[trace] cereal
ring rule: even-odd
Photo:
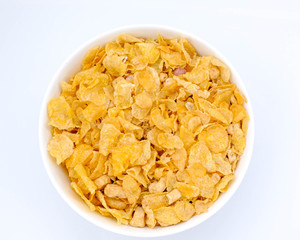
[[[184,198],[189,199],[194,198],[199,196],[199,191],[201,190],[197,187],[193,185],[188,184],[180,182],[178,182],[175,184],[175,188],[179,190]]]
[[[227,149],[229,141],[228,136],[228,134],[223,126],[219,124],[209,125],[204,131],[201,132],[201,136],[203,136],[206,143],[211,152],[216,153],[224,152]]]
[[[171,204],[175,202],[182,196],[181,192],[177,189],[175,189],[173,190],[166,195],[168,199],[170,205]]]
[[[106,197],[108,198],[105,198],[107,205],[111,208],[118,209],[116,210],[121,210],[126,209],[127,205],[126,202],[125,202],[122,200],[116,198],[112,198]]]
[[[213,203],[213,202],[206,200],[197,200],[195,203],[195,210],[197,214],[200,214],[208,211],[208,209]]]
[[[97,189],[97,187],[96,185],[87,175],[86,169],[84,168],[82,164],[78,164],[74,169],[75,173],[77,174],[79,178],[82,182],[87,190],[92,194],[94,194]]]
[[[183,171],[186,165],[187,156],[187,152],[186,152],[185,148],[179,148],[181,149],[176,149],[172,155],[171,153],[170,159],[171,161],[174,165],[179,171]]]
[[[175,208],[172,206],[168,207],[163,207],[153,210],[155,218],[161,226],[167,226],[176,224],[180,222],[180,220],[177,216],[176,211],[175,213]]]
[[[130,226],[131,225],[135,227],[145,227],[145,212],[143,208],[141,207],[137,207],[130,222]]]
[[[203,141],[198,141],[191,147],[188,161],[190,165],[194,163],[198,162],[203,165],[206,169],[207,171],[211,172],[215,172],[216,170],[216,164],[214,160],[212,159],[212,155],[209,149]]]
[[[112,124],[103,124],[102,128],[101,128],[99,144],[99,152],[106,156],[110,153],[116,141],[121,134],[121,132]]]
[[[112,76],[117,76],[115,77],[122,76],[126,73],[127,67],[127,63],[124,63],[124,59],[126,58],[116,55],[109,55],[111,56],[106,56],[103,61],[103,65]]]
[[[158,193],[163,192],[166,188],[166,180],[165,178],[161,178],[159,181],[155,181],[151,183],[148,187],[150,193]]]
[[[126,195],[122,187],[118,185],[114,184],[109,184],[105,187],[104,192],[104,194],[109,197],[114,198],[126,198]]]
[[[67,102],[65,98],[63,96],[59,96],[61,97],[54,98],[49,101],[48,106],[48,114],[50,121],[49,120],[49,125],[50,125],[57,128],[61,130],[66,129],[71,129],[75,127],[73,119],[74,113],[70,106]]]
[[[98,189],[102,190],[107,184],[111,183],[111,179],[106,175],[102,175],[102,176],[94,180],[95,184],[97,185]]]
[[[182,140],[177,136],[175,136],[169,133],[159,133],[157,137],[158,144],[163,148],[170,149],[175,149],[173,148],[180,149],[184,147]]]
[[[128,203],[131,204],[135,204],[137,200],[138,200],[141,193],[141,188],[140,188],[138,183],[129,175],[126,175],[123,180],[123,189],[128,200]]]
[[[134,227],[143,227],[168,226],[187,221],[195,215],[207,212],[221,194],[227,190],[234,176],[234,172],[246,146],[246,136],[250,119],[245,107],[247,100],[239,89],[230,82],[230,70],[223,62],[213,56],[200,56],[192,45],[185,39],[167,39],[158,34],[157,40],[139,38],[124,33],[102,47],[96,46],[90,49],[82,61],[82,69],[67,82],[63,82],[61,95],[48,101],[49,124],[52,128],[52,138],[49,142],[47,149],[56,162],[66,168],[70,179],[72,188],[89,207],[92,211],[96,211],[104,216],[111,217],[121,224],[129,224]]]
[[[47,149],[51,155],[52,156],[57,159],[57,164],[61,164],[63,162],[72,155],[73,151],[74,144],[73,144],[72,140],[65,135],[61,134],[57,134],[52,138],[47,147]]]
[[[184,201],[177,201],[174,207],[175,211],[176,214],[178,218],[182,221],[186,221],[190,219],[194,214],[195,213],[195,209],[192,203],[182,200]]]

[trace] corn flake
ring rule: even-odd
[[[120,56],[114,55],[109,55],[111,56],[106,56],[103,61],[103,66],[107,69],[108,73],[114,76],[119,77],[117,76],[122,76],[126,73],[127,67],[127,63],[123,62],[125,58]]]
[[[206,144],[211,151],[215,153],[223,152],[227,149],[229,142],[228,134],[223,126],[219,124],[215,124],[215,125],[208,126],[202,134],[206,135],[204,137]]]
[[[190,150],[189,160],[188,160],[190,165],[197,162],[201,163],[209,172],[215,172],[216,170],[216,165],[213,159],[212,160],[212,155],[210,151],[206,145],[203,141],[199,141],[192,146]]]
[[[175,185],[176,188],[181,192],[182,196],[186,198],[187,199],[189,199],[193,198],[198,197],[198,196],[200,192],[198,187],[184,183],[181,182],[177,182]]]
[[[52,138],[48,144],[47,149],[49,151],[50,155],[57,159],[56,160],[56,161],[58,165],[60,164],[72,155],[73,151],[74,144],[73,143],[66,135],[61,134],[57,134]]]
[[[161,208],[153,210],[155,218],[161,226],[167,226],[176,224],[180,222],[180,219],[178,218],[174,207],[163,207]]]
[[[154,64],[158,59],[160,55],[160,51],[159,51],[154,43],[138,43],[137,46],[139,47],[139,51],[140,49],[142,55],[148,58],[149,64]]]
[[[50,125],[57,128],[62,130],[65,129],[71,129],[75,127],[74,125],[73,118],[74,113],[64,97],[60,96],[61,97],[54,98],[49,101],[48,106],[49,124]]]
[[[135,203],[138,199],[141,193],[141,188],[140,188],[138,183],[132,177],[128,175],[126,175],[123,180],[123,187],[124,191],[129,203],[131,204]]]
[[[101,129],[100,135],[99,146],[99,152],[103,154],[106,157],[115,145],[117,140],[121,134],[121,133],[114,125],[110,124],[104,124]]]
[[[182,221],[187,221],[194,215],[195,211],[194,205],[187,201],[182,200],[184,201],[177,201],[174,207],[175,211],[176,214],[178,218]]]

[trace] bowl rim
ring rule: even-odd
[[[236,70],[228,60],[222,53],[209,43],[201,38],[193,34],[180,29],[164,25],[152,24],[137,24],[133,25],[127,25],[103,32],[97,35],[84,43],[72,52],[60,66],[49,83],[42,101],[39,117],[39,145],[44,167],[55,189],[63,199],[75,212],[88,221],[103,229],[122,235],[136,237],[160,237],[175,234],[190,229],[204,222],[220,210],[231,198],[235,193],[244,178],[250,163],[252,156],[254,143],[255,127],[255,121],[251,102],[246,88],[240,76]],[[220,58],[229,68],[231,72],[235,77],[235,83],[236,81],[247,99],[247,110],[251,120],[249,123],[249,127],[247,135],[247,155],[242,157],[244,166],[239,173],[240,177],[235,179],[234,183],[224,195],[222,203],[217,201],[213,204],[214,208],[210,208],[203,218],[199,219],[199,221],[195,221],[191,224],[182,223],[168,227],[164,227],[165,231],[155,231],[156,228],[152,229],[148,228],[139,229],[139,231],[132,231],[137,228],[132,227],[128,230],[111,224],[102,224],[93,220],[90,214],[88,214],[75,204],[73,199],[66,194],[62,186],[58,182],[55,177],[55,175],[50,168],[49,156],[42,143],[45,138],[45,132],[43,129],[45,122],[45,112],[47,112],[47,108],[48,100],[53,88],[58,81],[63,81],[58,79],[59,76],[74,58],[77,55],[93,43],[103,38],[107,35],[125,33],[132,30],[149,31],[154,31],[163,33],[164,31],[171,32],[178,35],[182,35],[200,43]]]

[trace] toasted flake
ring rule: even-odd
[[[126,195],[122,187],[118,185],[114,184],[107,184],[105,188],[104,189],[104,194],[109,197],[114,198],[126,198]]]
[[[167,196],[169,205],[177,201],[182,196],[181,192],[177,189],[175,189],[173,190],[166,195]]]
[[[127,63],[124,62],[122,57],[115,55],[108,55],[110,56],[106,56],[103,61],[103,65],[111,75],[116,76],[122,76],[126,73],[127,69]]]
[[[104,175],[96,179],[94,180],[96,181],[94,181],[100,191],[101,190],[108,184],[111,183],[111,179],[106,175]]]
[[[210,151],[204,142],[200,141],[196,143],[191,147],[189,158],[189,164],[194,164],[192,163],[198,162],[202,164],[207,170],[207,171],[212,172],[216,171],[216,165],[213,159]]]
[[[56,160],[57,164],[61,164],[63,162],[69,157],[72,155],[74,146],[73,142],[65,135],[61,134],[57,134],[51,139],[47,146],[47,150],[49,151],[50,155],[57,159]]]
[[[71,129],[75,127],[73,120],[74,113],[64,97],[60,96],[61,97],[54,98],[49,101],[48,106],[48,113],[50,121],[49,120],[49,125],[56,127],[59,129]]]
[[[133,215],[133,217],[130,222],[130,226],[131,225],[135,227],[145,227],[145,212],[142,207],[137,207]]]
[[[195,213],[195,209],[193,205],[189,202],[185,200],[181,201],[177,201],[174,208],[177,216],[181,221],[188,221]]]

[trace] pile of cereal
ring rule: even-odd
[[[246,100],[234,84],[230,83],[230,70],[217,58],[210,56],[200,56],[186,39],[167,39],[158,34],[157,40],[137,38],[127,34],[122,34],[113,42],[109,42],[103,47],[96,46],[89,50],[82,62],[82,70],[72,77],[69,82],[61,82],[62,94],[50,100],[48,106],[49,124],[52,128],[53,137],[48,145],[48,150],[58,163],[67,169],[73,190],[82,198],[92,211],[96,211],[105,216],[115,218],[120,224],[129,224],[135,227],[169,226],[188,220],[194,215],[204,213],[218,198],[219,194],[226,191],[229,183],[234,177],[233,173],[246,145],[246,136],[249,117],[243,105]]]

